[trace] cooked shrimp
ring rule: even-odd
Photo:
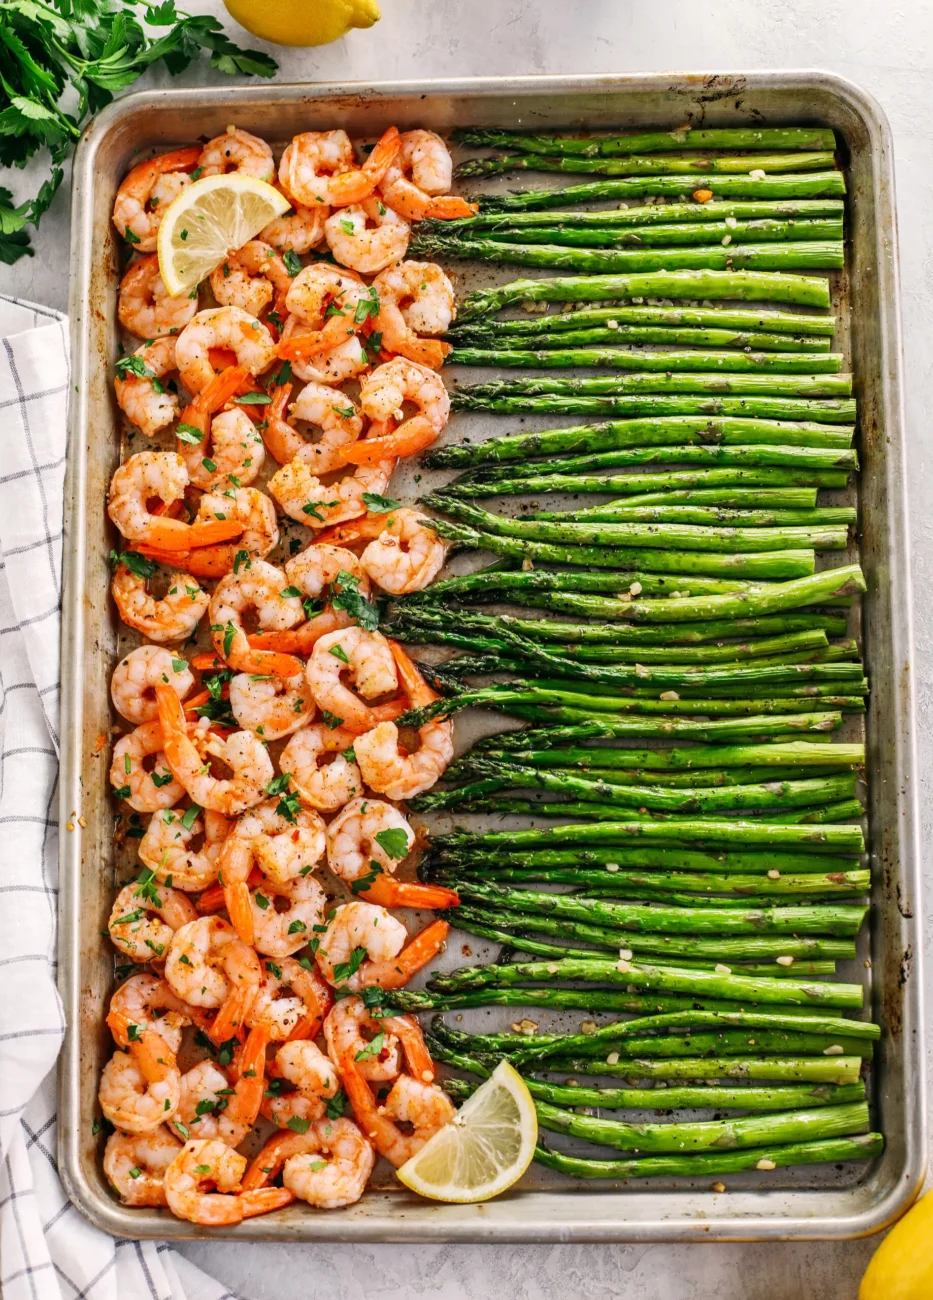
[[[103,1158],[103,1172],[124,1205],[156,1207],[166,1205],[163,1174],[181,1149],[181,1143],[163,1126],[149,1133],[137,1134],[114,1132],[108,1137]]]
[[[203,1140],[194,1139],[188,1141],[165,1172],[164,1187],[168,1207],[175,1216],[205,1226],[233,1225],[247,1218],[272,1211],[290,1203],[294,1195],[285,1189],[269,1188],[240,1192],[240,1180],[246,1168],[247,1160],[219,1139]],[[203,1189],[211,1186],[217,1189],[212,1192]]]
[[[254,732],[265,741],[280,739],[296,731],[314,716],[315,706],[303,672],[289,679],[240,673],[230,680],[230,699],[231,709],[239,726]]]
[[[381,495],[386,491],[396,462],[394,458],[362,465],[339,480],[326,486],[300,458],[293,460],[278,470],[269,481],[268,488],[287,516],[312,528],[330,526],[366,513],[367,505],[363,496],[370,494]]]
[[[247,1016],[247,1027],[263,1026],[267,1029],[272,1040],[289,1040],[312,1039],[317,1036],[333,1003],[333,996],[327,983],[315,968],[305,969],[295,958],[289,957],[277,963],[268,960],[263,962],[263,974],[258,993]]]
[[[350,1053],[364,1078],[372,1082],[385,1082],[395,1078],[402,1071],[400,1048],[404,1053],[407,1070],[415,1077],[430,1082],[435,1077],[435,1068],[415,1016],[381,1016],[376,1020],[359,996],[348,996],[335,1003],[324,1023],[324,1035],[331,1061],[338,1067],[346,1054]]]
[[[205,889],[216,881],[219,855],[230,828],[227,818],[209,810],[201,817],[190,819],[182,813],[165,810],[153,815],[138,848],[140,860],[153,872],[161,884],[170,878],[175,888],[195,892]],[[200,849],[192,847],[203,835],[203,843]]]
[[[251,731],[238,731],[223,738],[204,730],[189,738],[183,707],[175,694],[168,687],[157,687],[157,695],[166,761],[175,777],[199,806],[228,816],[234,816],[259,803],[275,773],[272,762],[263,743]],[[211,769],[211,760],[217,760],[231,770],[233,776],[225,778],[215,776]]]
[[[135,454],[116,469],[111,482],[107,513],[124,538],[166,549],[200,546],[226,540],[239,534],[243,529],[233,521],[216,519],[189,524],[177,519],[152,513],[149,504],[154,498],[169,507],[182,499],[189,481],[186,467],[182,457],[175,452],[147,451]]]
[[[323,238],[325,218],[330,214],[327,205],[316,204],[312,207],[306,207],[297,202],[277,181],[274,186],[282,192],[292,205],[292,211],[274,220],[260,232],[259,238],[283,254],[289,250],[299,256],[308,253],[319,244]]]
[[[396,690],[398,680],[389,644],[380,632],[368,632],[359,626],[327,634],[317,641],[306,669],[308,683],[316,703],[320,709],[331,714],[351,730],[366,730],[371,724],[373,713],[363,700],[372,700]],[[345,671],[356,686],[357,693],[352,692],[340,678]]]
[[[253,615],[260,629],[282,631],[292,628],[304,618],[300,597],[284,594],[289,590],[286,576],[282,570],[264,560],[256,559],[220,580],[210,601],[209,612],[212,639],[216,653],[235,670],[291,678],[304,671],[301,661],[290,655],[250,647],[243,621],[247,613]]]
[[[300,875],[286,883],[278,883],[268,880],[250,893],[254,946],[259,953],[278,959],[293,955],[307,944],[312,935],[314,927],[322,923],[327,899],[322,887],[311,874]],[[286,905],[280,912],[275,904],[280,902]]]
[[[154,691],[156,685],[164,684],[171,685],[181,699],[185,699],[194,685],[194,677],[189,668],[187,661],[162,648],[151,645],[142,645],[129,652],[118,664],[111,679],[111,699],[117,711],[129,722],[139,724],[156,719],[158,714]]]
[[[129,627],[158,643],[182,641],[191,636],[209,605],[209,594],[201,589],[196,578],[187,573],[174,573],[164,598],[156,599],[148,590],[148,579],[135,573],[123,562],[116,564],[111,584],[111,591],[121,620]]]
[[[178,1106],[180,1095],[180,1075],[174,1063],[174,1054],[163,1044],[165,1064],[160,1077],[152,1080],[148,1078],[134,1056],[118,1049],[104,1067],[99,1086],[98,1096],[104,1116],[116,1127],[133,1135],[154,1131],[173,1115]]]
[[[316,383],[308,383],[289,409],[291,420],[285,417],[284,409],[291,391],[291,383],[273,390],[273,400],[268,409],[267,426],[263,433],[268,449],[281,466],[297,458],[312,467],[314,474],[323,474],[344,464],[343,457],[333,455],[360,437],[364,422],[354,401],[337,389]],[[320,428],[320,439],[311,443],[292,420]]]
[[[379,298],[379,311],[373,327],[382,334],[382,348],[435,369],[439,368],[450,349],[450,345],[419,336],[442,334],[448,329],[454,316],[454,290],[445,272],[434,263],[407,261],[381,272],[372,284]]]
[[[177,395],[160,381],[176,370],[174,337],[164,336],[143,344],[136,352],[118,362],[114,384],[118,405],[131,422],[140,428],[145,437],[151,438],[178,418],[179,404]]]
[[[411,226],[399,213],[375,198],[368,198],[349,207],[340,208],[325,221],[325,236],[329,247],[338,263],[362,274],[374,274],[404,258],[410,240]]]
[[[290,362],[294,376],[305,382],[337,386],[364,373],[370,366],[370,359],[359,336],[354,334],[338,345],[305,358],[292,357]],[[297,336],[306,336],[308,327],[292,314],[287,319],[281,334],[281,346],[288,343]]]
[[[266,370],[274,360],[274,341],[267,327],[247,312],[236,306],[224,306],[199,312],[191,317],[176,341],[176,360],[182,381],[191,392],[197,393],[211,381],[215,373],[210,357],[211,349],[233,351],[238,365],[245,367],[249,374],[255,376]]]
[[[399,508],[378,516],[373,521],[374,528],[381,522],[382,528],[361,554],[360,563],[367,576],[384,591],[396,595],[422,590],[432,582],[445,563],[446,548],[431,525],[428,517],[413,509]]]
[[[130,884],[120,890],[114,902],[108,925],[111,940],[117,948],[137,963],[158,961],[163,957],[175,931],[188,922],[197,919],[198,913],[190,899],[179,890],[164,887],[155,891],[150,884],[144,893],[142,886]]]
[[[371,290],[351,272],[322,263],[314,263],[302,269],[292,283],[283,303],[290,315],[276,354],[290,360],[312,358],[342,344],[360,332],[367,318],[375,313],[376,305]]]
[[[287,1042],[277,1050],[271,1069],[262,1110],[263,1114],[280,1128],[288,1128],[294,1119],[301,1125],[324,1117],[327,1103],[340,1089],[340,1078],[331,1060],[310,1040]]]
[[[349,756],[356,733],[340,728],[332,728],[321,722],[301,729],[293,735],[280,756],[280,769],[291,776],[295,787],[304,801],[322,812],[332,812],[341,807],[362,791],[362,779],[355,761]],[[327,755],[334,755],[331,761],[319,766],[317,761]]]
[[[190,922],[174,933],[166,956],[165,977],[174,992],[192,1006],[219,1010],[210,1032],[215,1041],[225,1041],[240,1027],[256,996],[261,978],[261,968],[255,952],[238,938],[232,926],[218,917],[208,916]]]
[[[173,777],[164,757],[161,725],[156,721],[141,724],[132,732],[122,737],[114,747],[110,778],[116,797],[123,799],[137,812],[153,812],[172,807],[184,796],[184,789]],[[144,762],[155,756],[150,770],[145,769]]]
[[[196,524],[208,526],[221,522],[243,530],[235,542],[204,546],[188,550],[165,550],[144,545],[138,548],[144,555],[169,568],[186,569],[200,578],[220,578],[232,572],[237,574],[241,567],[250,568],[254,557],[263,558],[278,544],[279,534],[274,504],[264,492],[254,487],[226,488],[220,492],[206,492],[201,496]],[[251,430],[250,438],[257,437]]]
[[[120,322],[128,332],[144,339],[151,340],[164,335],[179,334],[194,317],[198,307],[196,291],[194,296],[170,297],[160,275],[157,255],[150,254],[133,263],[122,277],[118,295],[117,312]]]
[[[233,366],[219,373],[193,399],[184,410],[176,434],[176,450],[183,457],[191,485],[208,490],[218,486],[228,487],[249,484],[256,478],[264,461],[265,447],[250,418],[242,408],[223,409],[238,391],[247,372],[243,367]]]
[[[434,1134],[455,1119],[455,1108],[446,1093],[438,1085],[423,1082],[403,1074],[394,1083],[384,1104],[378,1106],[352,1055],[348,1053],[342,1060],[341,1073],[344,1086],[362,1130],[379,1152],[398,1168],[417,1153]]]
[[[269,244],[256,238],[228,255],[210,274],[211,288],[218,303],[223,306],[237,306],[257,318],[275,302],[275,311],[281,312],[292,279],[279,252]]]
[[[402,134],[398,155],[387,170],[380,187],[385,202],[409,221],[419,221],[426,218],[449,219],[474,215],[477,207],[449,193],[452,176],[452,163],[445,142],[431,131],[415,130]]]
[[[317,1208],[332,1209],[354,1204],[362,1195],[374,1164],[373,1149],[353,1122],[343,1117],[333,1120],[318,1120],[304,1133],[283,1132],[272,1138],[253,1161],[244,1179],[245,1189],[260,1188],[282,1168],[284,1189]]]
[[[375,421],[403,420],[403,404],[409,402],[417,407],[418,415],[428,421],[437,434],[444,428],[450,414],[450,398],[442,380],[433,370],[403,357],[397,357],[373,370],[361,383],[360,402],[364,413]],[[406,427],[404,421],[395,436],[400,436]]]
[[[419,729],[420,749],[410,754],[400,752],[398,728],[394,722],[381,723],[354,742],[354,747],[364,780],[373,790],[394,800],[406,800],[430,788],[445,771],[453,756],[453,728],[450,719],[431,719]],[[416,667],[398,644],[392,641],[391,650],[401,680],[413,708],[423,708],[438,698],[424,681]]]
[[[269,182],[274,179],[275,167],[271,148],[265,141],[241,129],[229,126],[223,134],[212,139],[203,148],[197,161],[203,175],[212,176],[234,171]]]
[[[300,654],[310,654],[316,641],[322,636],[340,628],[352,626],[355,621],[345,611],[334,609],[329,599],[343,591],[344,584],[339,581],[342,575],[345,581],[355,580],[357,593],[365,599],[370,596],[370,585],[353,553],[343,548],[326,545],[311,545],[285,562],[285,574],[290,586],[298,589],[303,598],[325,602],[321,610],[290,631],[254,634],[249,637],[250,646]]]
[[[159,1037],[172,1053],[177,1053],[181,1045],[183,1028],[192,1021],[194,1009],[176,995],[165,980],[150,974],[139,973],[132,976],[116,989],[110,1001],[107,1023],[118,1045],[128,1049],[150,1032]]]
[[[389,127],[361,167],[357,164],[352,144],[345,131],[307,132],[295,136],[282,155],[279,167],[279,180],[284,190],[301,204],[313,208],[318,205],[341,207],[358,202],[370,195],[383,178],[398,151],[400,135],[395,127]]]
[[[237,1054],[232,1088],[226,1075],[209,1060],[204,1060],[181,1076],[179,1105],[171,1125],[186,1141],[192,1134],[198,1139],[205,1140],[217,1138],[232,1147],[239,1146],[257,1121],[265,1087],[265,1053],[270,1039],[265,1029],[252,1029],[243,1048]]]
[[[197,164],[200,151],[198,146],[192,146],[160,155],[137,165],[125,177],[118,188],[113,211],[113,221],[121,236],[129,240],[139,253],[155,252],[158,228],[164,211],[165,190],[155,193],[159,180],[168,180],[176,192],[191,182],[188,174]]]
[[[357,798],[347,805],[329,825],[327,832],[327,859],[329,868],[342,880],[350,884],[369,874],[374,866],[392,875],[414,845],[415,837],[406,819],[392,805],[379,800]]]

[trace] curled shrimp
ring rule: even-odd
[[[356,901],[339,906],[332,915],[315,954],[320,970],[334,987],[345,987],[355,992],[376,984],[388,989],[401,987],[443,948],[450,927],[445,921],[435,921],[406,944],[405,928],[383,907],[366,902]],[[361,962],[357,949],[362,949],[368,959]]]
[[[218,486],[249,485],[257,476],[264,461],[265,447],[250,418],[242,408],[223,409],[238,391],[247,373],[244,367],[233,366],[219,373],[196,395],[184,410],[176,434],[176,449],[184,461],[191,485],[206,491]]]
[[[193,1009],[176,995],[164,979],[145,973],[137,973],[126,980],[113,994],[108,1010],[107,1023],[118,1045],[132,1050],[132,1044],[151,1034],[150,1044],[152,1049],[159,1048],[156,1037],[175,1054],[180,1049],[183,1029],[192,1021]]]
[[[323,1032],[331,1061],[338,1067],[346,1053],[351,1053],[363,1077],[372,1082],[385,1082],[395,1078],[401,1072],[403,1052],[408,1073],[429,1083],[434,1079],[436,1071],[416,1017],[410,1015],[374,1017],[359,996],[348,996],[335,1003],[325,1020]]]
[[[104,1116],[116,1127],[127,1133],[138,1134],[155,1131],[174,1114],[180,1099],[180,1076],[173,1053],[165,1043],[161,1043],[158,1068],[147,1073],[134,1054],[117,1051],[104,1066],[97,1094]]]
[[[121,889],[114,902],[108,925],[108,931],[115,946],[135,962],[142,963],[159,960],[163,957],[175,931],[188,922],[197,919],[198,913],[190,899],[181,891],[165,887],[157,890],[149,886],[145,891],[138,885],[130,884]]]
[[[118,295],[117,312],[120,322],[128,332],[144,339],[151,340],[164,335],[179,334],[194,317],[198,306],[197,297],[170,297],[160,275],[157,255],[150,254],[133,263],[122,277]]]
[[[325,221],[325,238],[334,258],[342,265],[362,274],[374,274],[405,257],[412,229],[399,213],[375,198],[367,199],[336,211]]]
[[[345,460],[354,464],[381,460],[384,456],[408,456],[430,446],[444,427],[449,417],[450,399],[444,383],[434,370],[402,357],[397,357],[373,370],[361,383],[360,402],[364,413],[376,422],[399,421],[399,427],[387,435],[371,437],[345,451]],[[417,413],[406,418],[403,407],[409,402],[417,408]]]
[[[309,383],[303,389],[298,398],[289,408],[290,420],[285,416],[285,407],[291,392],[291,383],[275,388],[268,410],[267,426],[263,433],[266,445],[276,461],[283,466],[296,458],[307,464],[317,476],[345,464],[340,452],[359,438],[363,428],[363,420],[354,402],[338,389],[317,383]],[[316,441],[307,440],[294,421],[320,429],[320,438]]]
[[[260,630],[286,631],[302,620],[303,610],[300,598],[290,594],[285,572],[263,560],[256,559],[220,580],[210,601],[209,612],[212,639],[216,653],[237,671],[291,678],[303,672],[303,663],[293,656],[270,650],[252,649],[242,620],[247,613],[254,616]]]
[[[216,916],[208,916],[189,922],[174,933],[166,955],[165,979],[177,996],[196,1008],[219,1009],[210,1032],[216,1042],[225,1041],[237,1032],[253,1003],[261,981],[261,968],[255,952],[239,939],[232,926]]]
[[[316,709],[304,673],[288,678],[239,673],[230,680],[230,706],[238,725],[253,732],[265,741],[277,740],[293,733],[310,721]]]
[[[178,418],[179,404],[177,395],[160,381],[176,370],[174,337],[164,336],[145,343],[121,363],[113,383],[118,404],[129,420],[149,439]]]
[[[451,720],[429,720],[418,731],[421,747],[409,755],[400,750],[398,729],[394,722],[384,722],[355,741],[354,748],[364,780],[371,789],[393,800],[409,799],[430,788],[445,771],[453,756],[453,730]],[[400,678],[413,708],[422,708],[438,697],[427,685],[416,667],[398,644],[392,641],[391,650]]]
[[[352,626],[354,621],[344,610],[334,609],[331,600],[343,591],[345,582],[354,587],[364,600],[370,596],[370,585],[354,554],[344,548],[326,545],[312,545],[286,561],[284,569],[289,586],[297,589],[302,597],[315,602],[324,601],[323,608],[294,629],[282,632],[252,634],[249,639],[251,646],[301,654],[310,654],[316,641],[322,636],[340,628]]]
[[[190,182],[189,172],[197,166],[200,150],[198,146],[192,146],[163,154],[141,163],[131,169],[118,188],[113,211],[113,222],[122,237],[131,239],[134,249],[142,254],[155,252],[159,225],[166,206],[165,197],[167,190],[159,188],[160,182],[171,187],[172,197]]]
[[[269,481],[268,488],[286,515],[312,528],[327,527],[366,513],[367,504],[363,497],[370,494],[380,495],[386,492],[396,461],[394,457],[363,464],[337,481],[326,485],[301,459],[295,459],[280,468]],[[364,443],[355,443],[342,453],[347,457]]]
[[[238,364],[254,377],[266,370],[274,361],[275,347],[272,336],[265,325],[237,306],[223,306],[202,311],[192,316],[180,333],[176,342],[176,359],[181,380],[191,392],[197,393],[213,379],[215,372],[210,355],[211,350],[232,351]]]
[[[413,846],[415,837],[406,819],[390,804],[371,798],[356,798],[344,808],[327,828],[327,861],[332,872],[353,887],[353,891],[366,901],[385,907],[398,906],[437,908],[456,906],[459,900],[456,892],[442,887],[394,880],[394,874]]]
[[[395,690],[399,683],[389,643],[380,633],[367,631],[359,627],[351,627],[325,635],[316,642],[306,669],[307,679],[314,699],[320,709],[332,715],[351,730],[366,730],[372,725],[373,711],[364,701],[374,700]],[[356,686],[356,694],[340,679],[344,671]]]
[[[179,1106],[170,1124],[185,1141],[192,1135],[201,1140],[218,1139],[233,1147],[241,1143],[255,1124],[262,1105],[265,1082],[265,1054],[269,1041],[268,1033],[263,1029],[253,1029],[236,1055],[233,1082],[209,1060],[204,1060],[181,1076]]]
[[[273,1041],[312,1039],[317,1036],[333,1004],[331,989],[316,968],[306,969],[294,957],[288,957],[276,963],[269,960],[262,962],[263,974],[258,993],[247,1016],[247,1027],[264,1026]]]
[[[188,550],[166,550],[145,545],[138,547],[142,554],[169,568],[185,569],[199,578],[219,578],[230,573],[238,573],[241,567],[248,569],[255,558],[263,558],[278,544],[279,534],[274,504],[264,492],[253,486],[205,493],[201,497],[196,524],[205,525],[220,521],[242,530],[235,542],[204,546]]]
[[[229,821],[218,813],[208,810],[200,817],[191,818],[180,812],[165,810],[154,814],[139,844],[139,858],[154,874],[156,880],[163,883],[170,878],[175,888],[195,893],[208,887],[217,879],[218,859],[230,827]],[[195,847],[201,841],[201,847]]]
[[[379,300],[379,312],[375,319],[374,328],[381,333],[383,349],[435,369],[439,368],[451,346],[432,338],[420,336],[442,334],[449,328],[454,316],[454,290],[445,272],[434,263],[406,261],[382,271],[372,283]]]
[[[233,171],[269,182],[273,180],[275,173],[273,154],[269,145],[260,138],[234,126],[229,126],[223,134],[212,139],[202,148],[197,164],[203,175],[210,176],[223,174]]]
[[[157,719],[151,722],[141,724],[132,732],[122,737],[114,747],[110,778],[116,797],[123,799],[137,812],[152,812],[173,807],[184,796],[184,788],[175,780],[165,760],[161,727]],[[154,759],[149,770],[143,765],[150,759]]]
[[[283,337],[277,348],[277,355],[292,361],[316,357],[346,342],[360,332],[369,315],[374,314],[376,307],[371,291],[351,272],[321,263],[315,263],[303,268],[293,280],[284,300],[284,306],[290,314]]]
[[[276,218],[260,232],[259,238],[283,254],[290,251],[298,255],[306,254],[319,245],[323,238],[325,218],[330,214],[327,205],[316,204],[312,207],[306,207],[296,201],[277,180],[274,186],[282,192],[292,205],[292,211]]]
[[[268,243],[254,238],[229,255],[210,273],[211,288],[218,303],[223,306],[237,306],[255,317],[260,317],[274,302],[276,313],[281,311],[292,280],[280,253]]]
[[[360,565],[368,577],[381,589],[395,595],[421,590],[429,585],[443,566],[447,555],[444,545],[430,524],[430,518],[415,510],[402,507],[388,512],[373,513],[342,526],[341,539],[349,543],[371,539],[360,557]]]
[[[370,366],[371,362],[360,336],[353,334],[337,345],[321,352],[304,357],[293,357],[290,362],[294,376],[305,382],[337,386],[364,373]],[[290,314],[281,333],[281,347],[299,336],[305,336],[308,328],[295,316]]]
[[[186,661],[163,648],[151,645],[142,645],[132,650],[118,663],[111,680],[111,698],[115,708],[130,723],[139,724],[157,719],[158,711],[154,691],[157,685],[170,684],[181,699],[185,699],[194,685],[194,677]]]
[[[261,1112],[280,1128],[290,1127],[295,1120],[298,1127],[324,1117],[327,1104],[340,1090],[340,1078],[331,1060],[309,1039],[286,1042],[276,1051]]]
[[[124,1205],[136,1207],[159,1207],[167,1204],[164,1188],[164,1175],[172,1161],[181,1149],[181,1143],[163,1126],[151,1132],[139,1134],[113,1132],[107,1140],[103,1158],[103,1171],[108,1181],[117,1193]]]
[[[452,177],[452,162],[444,140],[431,131],[414,130],[404,133],[400,138],[398,154],[386,171],[380,190],[385,202],[409,221],[416,222],[427,218],[450,219],[474,215],[477,207],[449,193]]]
[[[182,499],[189,481],[187,469],[181,456],[175,452],[145,451],[134,455],[116,469],[111,482],[107,513],[124,538],[166,549],[207,545],[237,536],[243,529],[233,521],[216,519],[189,524],[177,519],[152,513],[148,505],[154,498],[169,507]]]
[[[181,641],[191,636],[208,607],[210,596],[201,589],[196,578],[187,573],[177,573],[172,576],[164,596],[159,600],[149,592],[149,579],[131,570],[127,564],[120,562],[115,567],[111,584],[111,592],[122,622],[155,642],[161,643]]]
[[[284,191],[305,206],[313,208],[319,205],[341,207],[359,202],[370,195],[383,178],[399,149],[399,132],[391,126],[383,135],[361,167],[357,164],[351,141],[344,130],[303,133],[295,136],[282,155],[279,167],[279,180]]]
[[[303,801],[322,812],[334,812],[362,791],[362,780],[358,767],[349,754],[356,734],[342,728],[332,728],[322,723],[304,727],[293,735],[279,757],[281,772],[289,774]],[[330,762],[319,765],[319,760],[328,756],[333,756]]]
[[[258,952],[277,959],[290,956],[304,947],[312,936],[314,928],[322,923],[327,899],[322,888],[312,874],[298,876],[283,884],[267,880],[249,894],[252,917],[253,943]],[[285,903],[282,911],[274,903]]]
[[[354,1204],[361,1197],[373,1168],[375,1158],[370,1144],[351,1120],[342,1117],[334,1120],[316,1120],[304,1133],[282,1132],[271,1139],[253,1161],[244,1179],[244,1187],[259,1189],[281,1169],[284,1190],[317,1208],[334,1209]]]
[[[446,1093],[436,1084],[423,1082],[403,1074],[395,1081],[384,1103],[378,1106],[352,1055],[348,1053],[342,1060],[341,1073],[344,1086],[362,1130],[379,1152],[398,1168],[417,1153],[434,1134],[455,1119],[455,1108]]]
[[[266,1188],[240,1192],[240,1181],[247,1165],[247,1160],[219,1139],[202,1140],[192,1139],[186,1143],[163,1175],[167,1206],[176,1217],[205,1226],[232,1225],[282,1207],[293,1201],[292,1193],[284,1189]]]
[[[165,757],[170,769],[195,803],[201,807],[232,817],[260,802],[274,774],[272,762],[264,745],[252,732],[240,730],[222,738],[206,730],[195,729],[194,736],[189,738],[184,711],[176,695],[168,687],[158,687],[157,691]],[[213,759],[232,771],[231,777],[216,777],[210,768]]]

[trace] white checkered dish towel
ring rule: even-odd
[[[0,859],[0,1295],[9,1300],[237,1300],[163,1243],[114,1240],[88,1223],[66,1198],[56,1170],[56,1062],[65,1029],[56,986],[57,814],[62,518],[69,372],[67,318],[49,309],[0,296],[0,417],[4,453],[0,468],[0,841],[4,847]]]

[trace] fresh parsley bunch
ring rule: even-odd
[[[0,167],[23,167],[40,149],[48,152],[51,170],[35,197],[15,207],[11,190],[0,186],[0,263],[11,264],[31,252],[27,227],[37,225],[63,180],[63,163],[87,120],[154,64],[160,62],[175,76],[207,50],[211,67],[227,74],[272,77],[278,68],[274,60],[263,52],[239,49],[225,34],[217,18],[191,15],[177,9],[171,0],[0,0]]]

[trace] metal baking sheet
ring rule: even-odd
[[[730,1176],[728,1193],[714,1195],[707,1180],[582,1184],[534,1166],[516,1190],[485,1205],[448,1207],[407,1194],[389,1173],[356,1206],[322,1215],[300,1205],[211,1234],[242,1240],[471,1241],[676,1241],[846,1238],[872,1233],[897,1217],[920,1189],[925,1163],[919,868],[911,622],[892,145],[884,114],[870,96],[842,79],[820,72],[499,78],[401,83],[273,86],[149,92],[127,96],[96,117],[79,144],[74,167],[71,303],[74,380],[66,502],[61,811],[63,826],[60,873],[60,984],[68,1026],[61,1071],[58,1162],[70,1198],[93,1223],[118,1236],[193,1238],[208,1233],[161,1210],[132,1210],[119,1205],[103,1177],[92,1124],[100,1068],[113,1047],[103,1021],[113,979],[113,956],[101,939],[113,898],[112,806],[107,775],[110,673],[126,642],[110,605],[107,555],[113,542],[104,509],[107,486],[120,454],[110,375],[119,347],[115,313],[120,251],[109,219],[116,185],[138,153],[220,133],[232,121],[280,145],[298,131],[342,126],[354,137],[374,138],[388,125],[429,127],[445,134],[455,125],[588,129],[807,123],[835,128],[848,181],[846,270],[831,278],[841,346],[855,374],[860,408],[860,557],[869,582],[860,629],[872,687],[867,716],[869,832],[874,904],[858,972],[884,1034],[872,1067],[873,1126],[887,1135],[885,1154],[874,1163]],[[454,267],[460,293],[477,283],[514,278],[511,271]],[[504,426],[461,414],[452,421],[445,437],[476,436]],[[507,1023],[512,1015],[494,1010],[471,1012],[465,1027]],[[476,955],[483,950],[474,937],[455,936],[446,961],[459,963],[464,940]],[[417,493],[410,470],[391,489],[406,498]],[[458,746],[484,721],[458,719]]]

